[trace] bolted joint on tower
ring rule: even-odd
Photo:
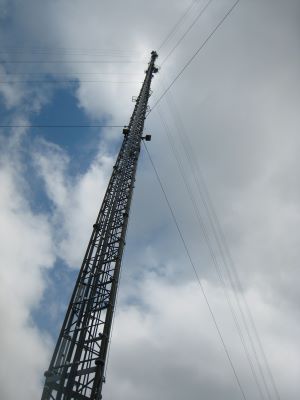
[[[113,316],[120,273],[121,264],[134,185],[137,166],[142,139],[151,140],[150,134],[143,137],[144,123],[147,113],[151,82],[154,75],[158,70],[154,63],[158,56],[156,52],[152,51],[145,78],[128,125],[123,130],[124,138],[98,215],[93,227],[90,239],[62,326],[54,351],[49,368],[45,373],[45,383],[41,400],[102,400],[102,386],[105,380],[104,376]]]

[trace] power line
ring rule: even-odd
[[[123,64],[140,63],[145,63],[142,61],[112,60],[108,61],[94,60],[48,60],[50,61],[42,60],[18,60],[8,61],[4,60],[6,61],[0,61],[0,64],[95,64],[119,64],[119,63]]]
[[[220,340],[230,365],[238,386],[244,400],[246,400],[246,396],[239,379],[228,349],[215,316],[202,283],[197,271],[196,267],[193,261],[186,242],[182,233],[178,222],[165,190],[157,170],[147,147],[143,140],[143,143],[152,166],[156,177],[165,199],[174,223],[179,235],[187,256],[192,268],[204,298],[213,322],[218,334]]]
[[[66,83],[72,83],[70,84],[79,83],[95,83],[124,84],[133,84],[142,83],[138,81],[118,81],[98,80],[83,80],[79,79],[59,80],[53,80],[47,79],[49,80],[27,80],[7,81],[0,81],[0,84],[5,84],[26,83],[49,83],[53,84]]]
[[[207,43],[214,34],[220,27],[231,13],[240,1],[241,0],[236,0],[232,7],[231,7],[220,21],[201,45],[184,66],[179,72],[169,85],[158,99],[154,104],[152,107],[151,111],[153,110],[165,95],[187,68]]]
[[[95,57],[104,57],[111,58],[109,57],[118,58],[122,58],[120,59],[127,57],[128,59],[128,54],[123,54],[103,53],[104,54],[99,53],[79,52],[12,52],[0,51],[0,55],[5,56],[17,55],[44,56],[77,56],[86,57],[90,56]]]
[[[110,48],[112,49],[106,48],[90,48],[62,47],[38,47],[40,46],[34,47],[14,46],[6,46],[6,49],[15,50],[37,51],[47,51],[51,50],[64,51],[83,51],[104,52],[110,52],[130,54],[136,54],[139,52],[135,51],[129,50],[124,51],[120,49],[116,49]]]
[[[49,56],[55,55],[66,56],[80,56],[85,57],[85,56],[106,57],[115,57],[119,58],[128,57],[128,54],[108,53],[86,52],[63,52],[65,51],[56,52],[44,51],[46,52],[38,51],[16,51],[12,52],[8,51],[0,51],[0,54],[8,56],[13,55],[18,55]],[[134,54],[129,54],[130,56]]]
[[[12,75],[22,76],[29,75],[41,76],[46,75],[71,75],[69,76],[76,75],[129,75],[134,76],[138,75],[134,73],[118,72],[57,72],[50,71],[46,72],[9,72],[4,75],[3,73],[2,75],[5,77]],[[0,75],[1,76],[1,72]]]
[[[0,128],[122,128],[125,126],[123,125],[79,125],[75,124],[63,125],[43,124],[39,124],[25,125],[20,124],[16,125],[15,124],[11,125],[0,125]]]

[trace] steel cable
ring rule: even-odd
[[[156,167],[147,147],[143,140],[143,143],[152,166],[156,177],[165,199],[170,212],[172,218],[184,248],[190,264],[191,264],[196,280],[200,288],[212,319],[214,325],[218,334],[221,343],[231,368],[237,384],[244,400],[246,400],[246,396],[235,368],[222,334],[219,325],[217,321],[213,310],[208,299],[206,292],[200,278],[195,265],[192,258],[188,247],[178,222],[173,209],[171,205],[159,175]]]
[[[238,320],[238,316],[234,308],[228,292],[228,289],[225,281],[215,252],[213,246],[209,237],[208,230],[202,217],[196,200],[193,194],[178,153],[173,143],[169,127],[168,127],[164,118],[158,107],[157,111],[160,118],[163,126],[165,129],[166,135],[172,152],[177,164],[179,171],[188,194],[193,206],[195,214],[197,220],[210,253],[213,263],[215,269],[223,290],[236,328],[239,336],[252,374],[260,395],[263,400],[264,400],[264,395],[263,395],[261,386],[259,381],[251,358],[247,347],[242,329],[240,324]]]
[[[168,34],[162,42],[158,48],[158,51],[160,51],[162,47],[166,44],[176,31],[177,29],[184,20],[194,6],[195,5],[198,3],[198,0],[197,0],[195,1],[194,1],[189,5],[184,13],[175,24]]]
[[[169,108],[172,113],[174,120],[177,119],[176,127],[178,131],[178,135],[180,139],[192,172],[197,189],[206,211],[212,230],[214,236],[220,252],[228,278],[234,294],[236,302],[242,317],[244,326],[258,367],[267,396],[271,400],[272,398],[267,383],[264,371],[258,355],[250,329],[238,295],[239,290],[242,302],[247,312],[249,320],[258,344],[272,386],[277,399],[280,400],[279,392],[268,361],[259,336],[255,324],[250,308],[244,294],[244,292],[237,270],[232,259],[228,245],[210,196],[210,195],[199,166],[193,164],[192,160],[196,159],[193,149],[177,108],[175,108],[175,103],[172,99],[170,90],[169,94],[170,96]],[[181,138],[180,132],[184,135],[185,141]],[[204,189],[205,195],[201,189],[201,184]],[[201,183],[198,179],[198,174],[201,179]],[[180,124],[180,131],[178,127]]]
[[[199,53],[205,46],[215,33],[221,26],[232,12],[237,5],[240,1],[241,0],[236,0],[235,2],[230,8],[219,22],[200,46],[188,61],[182,68],[162,94],[154,104],[152,107],[150,112],[155,108],[165,95],[179,78],[196,57]]]
[[[168,59],[173,53],[191,30],[196,23],[197,23],[200,18],[204,13],[209,6],[214,0],[209,0],[200,11],[197,15],[195,19],[193,21],[189,26],[188,28],[172,48],[167,55],[163,60],[161,64],[162,67]]]

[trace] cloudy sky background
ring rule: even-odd
[[[47,368],[75,279],[122,137],[120,129],[73,129],[27,128],[32,124],[97,124],[122,125],[127,123],[134,105],[130,98],[138,94],[151,49],[159,50],[158,65],[164,64],[155,77],[150,105],[156,101],[234,3],[230,0],[213,0],[171,56],[164,60],[207,2],[199,0],[167,43],[158,49],[175,24],[190,6],[191,1],[119,1],[107,2],[75,0],[35,1],[0,0],[0,117],[1,228],[0,233],[0,298],[1,328],[0,397],[4,400],[32,400],[40,398],[44,372]],[[147,118],[145,132],[153,134],[148,146],[234,365],[246,399],[278,399],[274,385],[281,399],[294,400],[299,398],[300,208],[299,30],[300,2],[293,0],[241,0],[232,13]],[[104,394],[104,399],[221,399],[236,400],[242,396],[151,165],[143,149],[140,161],[129,228]],[[273,385],[252,325],[248,318],[249,338],[239,307],[248,315],[244,300],[249,306],[274,379]],[[222,236],[216,240],[211,223],[215,215],[207,212],[212,203],[227,244],[221,251]],[[231,287],[226,269],[234,264],[241,284],[234,281],[235,292]],[[243,347],[229,304],[234,310],[244,341]]]

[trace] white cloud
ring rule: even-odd
[[[299,31],[294,2],[240,2],[240,6],[171,89],[207,181],[245,288],[245,293],[254,311],[279,387],[287,400],[296,400],[299,365],[297,360],[299,328],[298,319],[299,200],[298,179],[299,159],[299,85],[298,80],[299,58],[294,50],[298,44]],[[106,392],[108,397],[141,398],[195,397],[234,398],[237,392],[221,352],[206,311],[186,269],[180,245],[155,182],[145,165],[139,173],[129,234],[126,266],[131,266],[129,277],[125,273],[126,291],[121,296],[121,312],[116,326]],[[30,318],[31,310],[37,306],[45,289],[42,270],[51,266],[57,254],[72,267],[79,267],[114,159],[102,149],[84,173],[73,177],[70,168],[70,155],[50,141],[41,141],[33,145],[35,164],[53,208],[47,217],[30,209],[27,197],[22,190],[24,183],[16,175],[22,176],[26,160],[21,163],[4,159],[2,201],[2,259],[4,288],[1,293],[1,310],[7,322],[2,332],[4,347],[1,374],[3,399],[39,398],[38,381],[46,367],[48,346]],[[10,25],[3,28],[2,42],[8,46],[23,43],[32,47],[66,49],[38,55],[61,59],[92,59],[96,54],[85,56],[77,49],[121,48],[125,53],[133,50],[147,59],[153,44],[159,44],[188,3],[170,1],[149,3],[133,1],[125,6],[121,3],[50,1],[41,3],[37,0],[10,6],[5,1],[1,17],[12,13]],[[184,233],[195,257],[200,275],[207,278],[210,295],[235,358],[239,360],[244,356],[232,340],[235,334],[229,322],[214,275],[208,271],[210,266],[209,254],[199,233],[192,210],[155,113],[151,113],[147,125],[153,135],[151,149]],[[76,72],[115,72],[113,80],[140,80],[144,64],[106,65],[73,63],[40,65],[39,70],[57,76],[56,71],[78,79],[77,102],[90,119],[126,123],[133,106],[129,101],[140,85],[108,85],[84,83],[88,77]],[[50,100],[53,91],[50,86],[2,85],[0,90],[6,109],[15,113],[9,121],[24,124]],[[207,35],[225,4],[214,3],[210,14],[206,15],[164,66],[154,83],[155,92],[151,101],[161,92],[160,77],[171,80]],[[7,375],[8,365],[18,358],[19,378],[34,383],[15,387]],[[21,129],[9,144],[12,148],[21,143],[25,131]],[[161,271],[155,284],[141,269]],[[14,65],[16,72],[32,72],[36,66]],[[243,364],[241,371],[242,379],[250,386],[249,373]],[[145,306],[126,305],[127,294]],[[7,79],[8,65],[1,69],[2,79]],[[14,305],[13,315],[7,313],[7,302]],[[123,76],[122,72],[137,73],[138,78]],[[173,123],[176,116],[167,114],[162,102],[164,113]],[[101,146],[114,135],[109,131]],[[176,133],[177,120],[170,130]],[[171,278],[168,284],[162,280],[164,276]],[[27,390],[21,396],[19,387]],[[30,52],[21,57],[34,57]],[[162,50],[158,63],[165,56]]]
[[[240,399],[241,395],[199,288],[195,282],[174,286],[152,275],[139,283],[139,298],[143,305],[128,303],[120,304],[114,327],[107,379],[104,394],[107,399],[119,397],[147,400],[151,398],[180,399],[187,396],[191,399],[198,399],[199,397]],[[259,293],[247,292],[246,297],[255,316],[265,350],[269,358],[275,379],[283,398],[296,399],[298,391],[297,376],[300,370],[300,364],[297,356],[299,327],[291,314],[286,314],[286,310],[265,303]],[[222,292],[217,288],[207,283],[203,282],[240,380],[248,398],[258,400],[259,396],[235,330]],[[288,365],[293,374],[284,373],[282,369],[282,365]],[[288,329],[282,329],[283,322]]]
[[[109,174],[113,164],[113,158],[101,150],[89,167],[87,171],[81,175],[70,177],[68,167],[69,160],[66,154],[57,146],[40,139],[34,156],[35,162],[40,175],[43,179],[48,196],[54,207],[51,218],[52,219],[53,235],[57,248],[57,253],[70,267],[77,268],[80,266],[83,253],[92,229],[92,225],[96,219],[98,210],[101,204],[102,198],[105,192]]]
[[[16,177],[14,165],[6,159],[5,166],[2,159],[0,174],[1,183],[0,210],[1,225],[0,234],[0,249],[1,259],[0,280],[1,284],[0,299],[1,330],[0,335],[1,346],[0,388],[0,397],[7,400],[13,400],[17,398],[28,399],[38,398],[40,390],[40,374],[44,367],[49,355],[50,342],[48,334],[39,332],[31,318],[31,311],[38,306],[45,288],[44,271],[53,265],[54,259],[49,224],[45,217],[32,211],[22,189],[26,185],[20,176]]]

